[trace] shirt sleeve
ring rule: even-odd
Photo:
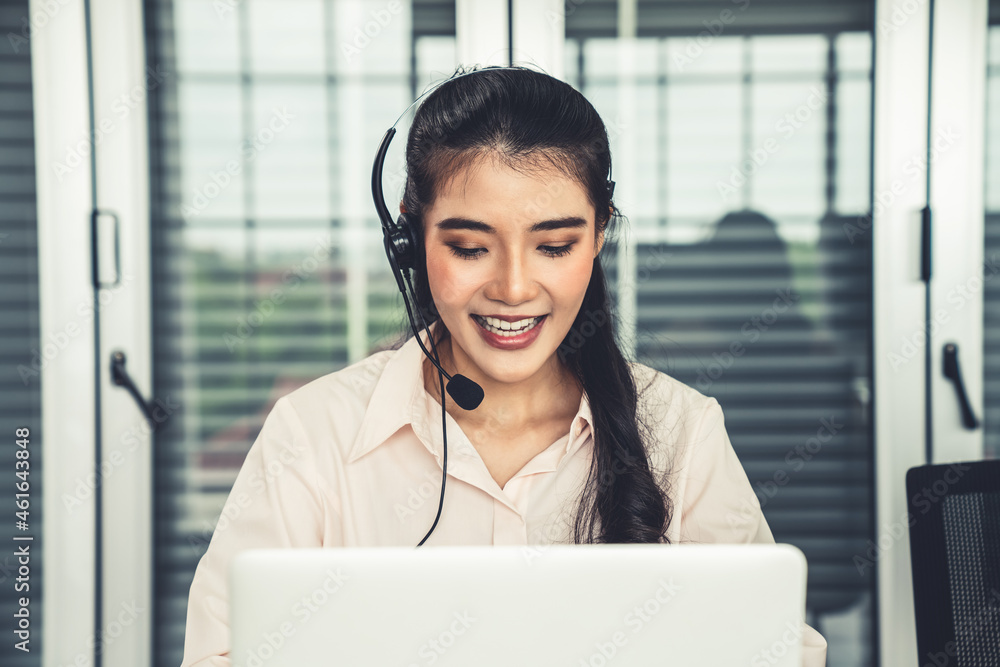
[[[316,466],[296,413],[285,397],[280,397],[267,417],[258,436],[250,449],[227,499],[207,550],[198,563],[189,592],[183,661],[181,667],[230,667],[230,657],[228,570],[231,559],[240,551],[253,548],[320,547],[323,540],[323,508],[316,482]]]
[[[722,409],[715,398],[710,398],[706,406],[686,457],[687,479],[682,495],[680,534],[682,542],[719,543],[751,543],[774,544],[775,540],[763,514],[760,503],[738,458],[726,431]],[[828,642],[820,633],[803,622],[802,651],[802,667],[825,667]]]

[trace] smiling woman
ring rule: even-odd
[[[184,667],[207,664],[224,650],[227,621],[225,568],[237,551],[257,546],[292,547],[409,546],[429,540],[432,545],[533,545],[559,543],[774,543],[774,538],[726,433],[719,403],[662,372],[624,358],[616,339],[616,322],[599,254],[621,216],[612,201],[611,158],[606,127],[590,102],[569,85],[540,72],[516,67],[476,69],[473,76],[456,76],[433,91],[418,109],[409,133],[406,152],[407,180],[399,211],[415,255],[395,264],[413,271],[416,310],[426,326],[400,344],[300,387],[277,402],[249,454],[227,502],[240,504],[239,515],[225,531],[217,529],[192,584]],[[425,347],[432,342],[438,362],[448,376],[478,383],[484,398],[464,410],[447,400],[442,378]],[[819,633],[803,623],[803,667],[822,667],[827,644]],[[280,474],[260,477],[284,452],[296,452]],[[383,202],[378,212],[384,223],[388,212]]]

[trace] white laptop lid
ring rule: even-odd
[[[539,546],[457,546],[247,550],[233,558],[230,573],[231,660],[234,667],[308,667],[318,665],[344,667],[523,667],[648,667],[653,664],[800,667],[807,561],[800,550],[790,544],[710,545],[559,545]]]

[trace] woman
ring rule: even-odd
[[[756,497],[728,439],[719,403],[661,372],[625,359],[618,348],[599,251],[619,218],[607,180],[611,159],[606,128],[592,105],[572,87],[545,74],[522,68],[488,68],[451,79],[431,93],[416,113],[406,145],[407,181],[400,209],[415,223],[419,245],[414,273],[416,306],[427,322],[443,369],[478,382],[485,396],[480,406],[467,412],[447,399],[449,453],[446,502],[427,544],[541,544],[559,542],[774,542]],[[183,665],[228,665],[227,563],[237,551],[257,547],[416,545],[436,518],[442,469],[441,380],[412,337],[399,345],[316,380],[278,400],[249,453],[228,500],[225,515],[197,569],[191,588]],[[827,642],[812,627],[804,626],[804,666],[824,666]]]

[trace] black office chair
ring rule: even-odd
[[[1000,667],[1000,459],[914,467],[907,471],[906,484],[911,526],[909,531],[919,663],[955,667]]]

